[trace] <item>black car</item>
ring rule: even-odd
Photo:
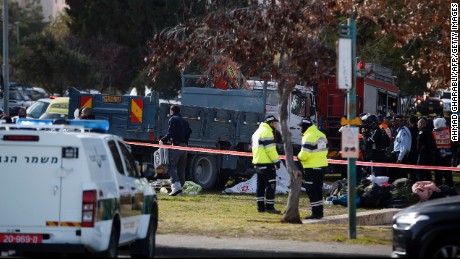
[[[411,206],[399,212],[393,216],[393,247],[392,258],[414,257],[437,258],[456,258],[460,257],[460,195],[434,199]]]

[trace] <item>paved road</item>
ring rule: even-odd
[[[267,240],[243,238],[221,238],[197,236],[163,235],[157,235],[157,245],[156,256],[160,258],[170,258],[174,257],[187,258],[220,257],[230,257],[234,258],[239,257],[267,258],[296,257],[307,257],[311,258],[316,257],[343,257],[354,258],[358,257],[375,258],[391,258],[391,246],[377,245],[361,245],[337,243],[306,242],[282,240]]]
[[[362,257],[385,258],[391,257],[392,247],[381,245],[362,245],[338,243],[305,242],[281,240],[267,240],[244,238],[228,238],[196,236],[166,235],[157,234],[157,256],[165,258],[172,257],[192,258],[205,257],[260,257],[269,258],[280,257]],[[382,209],[357,213],[357,225],[371,225],[385,227],[391,227],[392,216],[401,209]],[[321,220],[304,220],[303,224],[315,224],[319,223],[338,224],[347,224],[348,220],[348,215],[339,215],[322,218]]]
[[[157,246],[156,253],[156,257],[161,258],[207,258],[211,257],[224,258],[247,257],[258,258],[305,257],[310,258],[317,257],[337,257],[354,258],[358,257],[365,258],[391,258],[392,247],[383,245],[364,245],[337,243],[309,242],[292,241],[284,240],[268,240],[245,238],[229,238],[197,236],[188,236],[168,234],[156,234],[156,241]],[[382,209],[357,213],[357,225],[371,225],[385,227],[391,227],[390,223],[393,215],[401,209]],[[339,215],[326,217],[320,220],[304,220],[302,224],[315,224],[319,223],[338,224],[346,224],[348,221],[348,215]],[[119,258],[129,257],[128,251],[121,250]],[[3,254],[0,257],[7,256],[7,254]]]

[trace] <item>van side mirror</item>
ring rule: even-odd
[[[154,165],[153,163],[142,163],[141,168],[141,176],[147,178],[147,180],[155,180],[157,176],[157,174],[155,170]]]

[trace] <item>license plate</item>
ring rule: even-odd
[[[42,243],[42,235],[36,234],[0,234],[0,243],[18,243],[37,244]]]
[[[120,103],[121,101],[121,97],[119,96],[104,96],[103,98],[103,102],[110,103]]]

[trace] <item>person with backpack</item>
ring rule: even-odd
[[[168,130],[167,134],[160,139],[159,144],[162,145],[169,142],[174,146],[188,146],[188,142],[190,135],[190,130],[188,122],[183,118],[180,112],[180,106],[175,104],[170,106],[170,118],[168,122]],[[169,149],[168,154],[169,163],[168,166],[168,173],[170,177],[171,183],[171,192],[168,194],[171,196],[175,196],[183,192],[182,186],[184,185],[185,181],[185,172],[187,161],[187,151],[179,149]]]

